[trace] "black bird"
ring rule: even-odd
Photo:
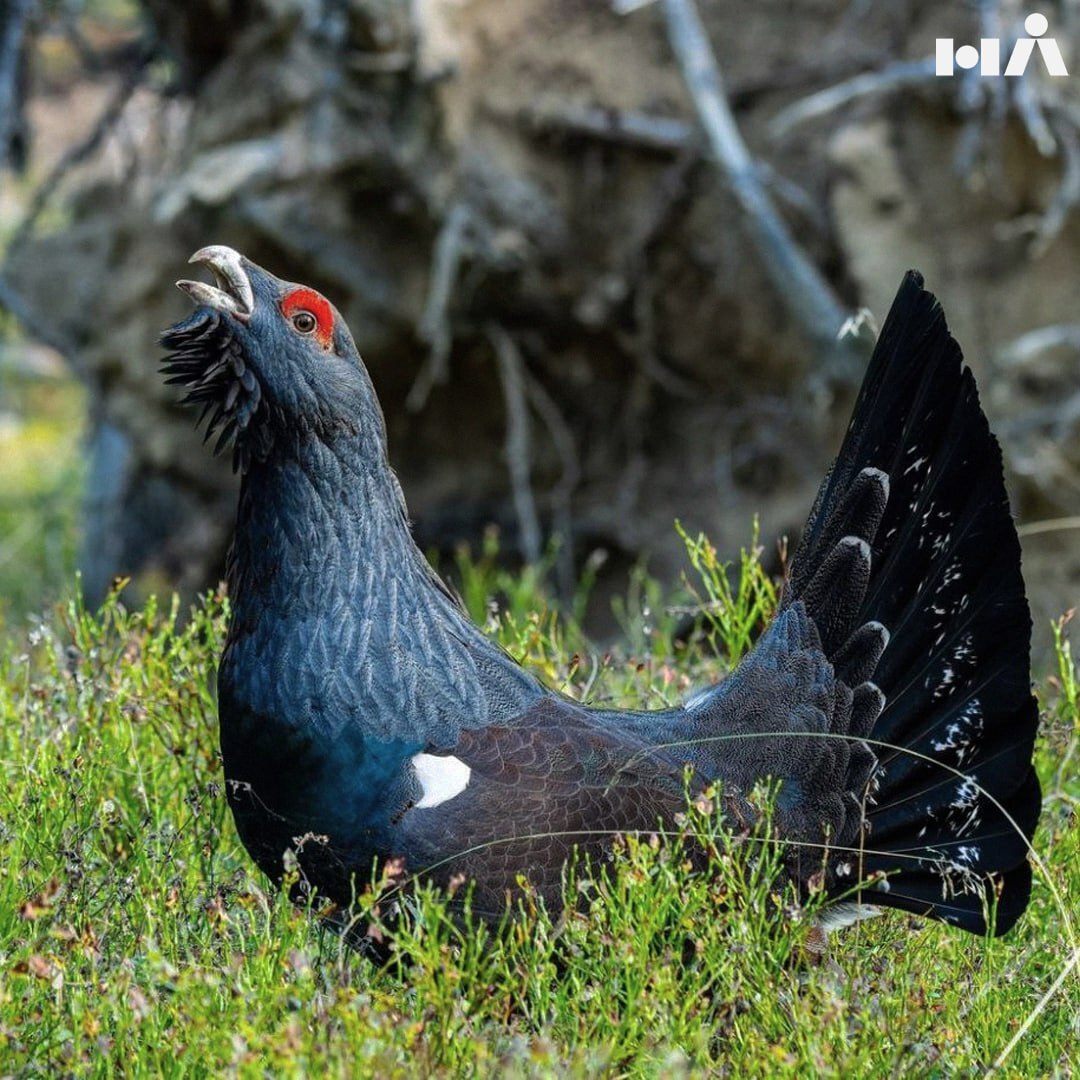
[[[788,841],[788,873],[839,896],[863,881],[862,902],[918,912],[979,933],[1009,929],[1027,906],[1032,881],[1027,856],[1041,803],[1031,759],[1038,714],[1029,684],[1030,618],[998,448],[939,305],[915,272],[906,275],[876,346],[843,445],[818,494],[772,623],[734,673],[675,708],[649,712],[589,709],[554,692],[516,664],[474,625],[413,543],[401,490],[388,462],[383,416],[366,369],[339,313],[319,293],[273,276],[228,247],[214,245],[191,257],[212,270],[217,285],[181,280],[198,310],[163,335],[170,382],[184,385],[243,474],[228,576],[232,613],[218,678],[221,743],[229,797],[240,837],[259,867],[279,882],[290,850],[307,884],[343,906],[386,863],[443,883],[460,874],[474,882],[473,909],[497,917],[522,873],[550,905],[559,905],[563,865],[574,846],[602,859],[614,834],[653,830],[685,809],[687,771],[692,791],[720,781],[724,811],[734,823],[750,812],[745,796],[765,777],[780,783],[776,825]]]

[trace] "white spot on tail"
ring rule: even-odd
[[[975,865],[980,857],[980,847],[977,845],[965,845],[958,848],[957,857],[957,861],[971,865]]]
[[[422,797],[414,804],[416,808],[432,808],[452,799],[465,790],[469,783],[471,775],[471,768],[461,760],[453,756],[438,756],[419,752],[411,760],[417,779],[422,787]]]
[[[961,838],[969,834],[981,825],[980,787],[972,777],[964,777],[958,786],[947,810],[947,826],[955,838]]]

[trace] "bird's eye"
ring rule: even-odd
[[[295,313],[291,316],[291,321],[294,328],[300,333],[306,335],[313,333],[316,329],[318,324],[315,316],[310,312],[302,310]]]

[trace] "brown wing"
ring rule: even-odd
[[[467,787],[434,807],[413,806],[401,816],[396,838],[410,874],[425,874],[444,883],[459,874],[474,882],[473,905],[475,912],[498,918],[523,875],[551,907],[559,903],[563,866],[575,846],[593,859],[605,857],[615,833],[654,832],[685,808],[686,784],[682,764],[655,750],[635,735],[605,723],[604,713],[591,712],[563,699],[550,696],[507,725],[463,732],[452,754],[470,770]]]

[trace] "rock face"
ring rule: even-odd
[[[701,152],[692,109],[669,49],[659,3],[624,16],[592,0],[361,0],[144,3],[178,70],[182,97],[157,113],[137,177],[82,191],[66,228],[24,246],[16,267],[25,296],[77,344],[80,366],[98,401],[87,528],[87,585],[99,593],[114,573],[137,573],[147,585],[205,586],[221,569],[236,483],[225,460],[213,464],[156,373],[156,334],[185,311],[186,300],[170,286],[195,248],[228,243],[277,272],[325,290],[348,318],[385,405],[394,459],[424,543],[447,545],[499,522],[508,547],[527,553],[536,543],[530,519],[570,537],[567,556],[605,547],[616,570],[645,554],[660,573],[679,565],[673,518],[709,531],[723,550],[745,543],[756,511],[766,539],[798,529],[845,418],[846,392],[807,394],[814,359],[763,272],[717,171]],[[859,72],[930,54],[943,27],[935,4],[893,4],[881,13],[841,0],[778,5],[699,0],[745,138],[771,170],[770,187],[798,240],[852,310],[866,302],[880,318],[906,266],[919,264],[945,303],[982,379],[991,415],[1023,426],[1033,397],[1060,378],[1051,356],[1047,376],[978,363],[1020,332],[1073,318],[1067,292],[1077,233],[1071,220],[1034,263],[1021,233],[1002,238],[1001,223],[1051,204],[1062,169],[1012,123],[989,135],[1007,163],[1000,175],[972,166],[965,181],[951,168],[966,124],[939,83],[873,98],[775,139],[767,123],[782,105]],[[1058,515],[1076,509],[1077,441],[1070,426],[1048,482],[1039,424],[1005,439],[1023,514]]]

